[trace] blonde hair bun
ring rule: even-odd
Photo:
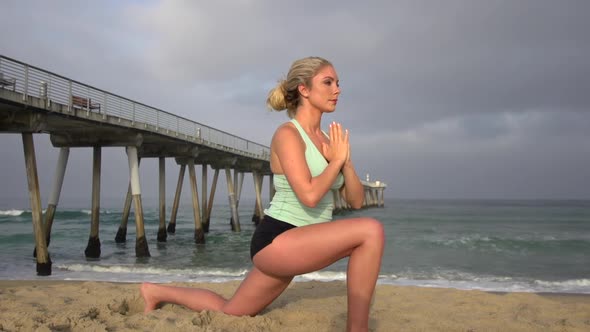
[[[277,111],[282,111],[288,108],[285,99],[285,93],[284,88],[285,80],[281,80],[276,87],[270,90],[267,99],[266,104],[269,109]]]

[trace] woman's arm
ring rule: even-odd
[[[305,158],[305,153],[306,145],[296,128],[292,124],[288,123],[278,128],[271,142],[271,167],[274,174],[284,174],[297,197],[303,204],[309,207],[315,207],[321,199],[330,189],[346,161],[349,147],[348,140],[348,134],[342,134],[342,130],[339,124],[332,125],[330,128],[330,144],[323,147],[324,155],[329,162],[325,170],[318,176],[312,177]]]
[[[344,176],[344,185],[341,191],[347,203],[354,209],[361,209],[364,199],[364,188],[357,175],[352,163],[349,158],[348,161],[343,165],[342,172]]]

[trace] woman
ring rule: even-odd
[[[274,177],[276,192],[263,220],[254,233],[251,245],[251,255],[254,266],[230,299],[225,299],[213,292],[203,289],[175,287],[144,283],[140,289],[146,304],[145,313],[155,309],[158,303],[165,302],[180,304],[194,310],[214,310],[233,315],[256,315],[283,292],[295,276],[319,270],[345,257],[349,257],[347,276],[348,315],[347,331],[368,331],[369,308],[379,272],[384,245],[384,234],[382,225],[372,218],[354,218],[331,221],[333,205],[330,189],[340,189],[348,203],[354,208],[360,208],[363,201],[364,191],[350,158],[349,133],[338,123],[329,124],[329,138],[321,129],[322,114],[334,112],[340,92],[338,77],[330,61],[317,57],[308,57],[294,62],[285,80],[281,81],[269,94],[266,104],[272,109],[279,111],[286,109],[291,120],[278,128],[272,138],[270,164]]]

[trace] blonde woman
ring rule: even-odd
[[[270,165],[273,173],[276,192],[262,221],[254,232],[251,244],[252,268],[232,297],[228,300],[206,289],[187,288],[144,283],[141,288],[146,312],[153,311],[160,302],[180,304],[197,311],[206,310],[220,311],[233,315],[255,315],[266,307],[283,292],[295,276],[322,269],[345,257],[349,258],[347,273],[348,331],[367,331],[370,305],[380,268],[384,245],[384,232],[381,223],[371,218],[354,218],[331,221],[333,206],[331,189],[340,189],[348,203],[354,208],[360,208],[363,201],[364,190],[350,158],[349,133],[338,123],[330,123],[328,135],[321,130],[322,114],[334,112],[340,95],[339,79],[334,67],[328,60],[318,57],[308,57],[294,61],[287,75],[268,95],[267,104],[269,108],[278,111],[286,110],[291,120],[278,127],[272,139]]]

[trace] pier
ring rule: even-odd
[[[174,233],[182,186],[187,168],[194,215],[194,239],[196,243],[205,243],[219,175],[225,178],[231,214],[230,218],[232,231],[240,231],[238,206],[245,174],[252,173],[256,198],[252,220],[256,225],[263,216],[262,195],[264,179],[268,175],[269,199],[274,194],[273,179],[270,169],[270,148],[231,134],[129,99],[0,55],[0,133],[19,133],[22,138],[35,242],[36,269],[38,275],[51,275],[51,263],[48,248],[55,211],[58,207],[61,190],[71,148],[93,148],[91,225],[85,255],[89,258],[100,258],[99,222],[101,169],[101,153],[103,147],[118,147],[125,149],[128,161],[129,185],[123,207],[123,216],[115,238],[118,243],[126,241],[128,218],[133,204],[136,232],[135,252],[137,257],[150,257],[149,247],[145,236],[139,170],[141,160],[147,158],[159,158],[159,223],[157,241],[165,242],[169,233]],[[59,157],[44,219],[42,209],[33,134],[48,134],[52,145],[58,150]],[[173,158],[179,167],[177,184],[170,219],[166,219],[165,183],[166,179],[165,158]],[[385,184],[367,179],[363,183],[365,190],[365,207],[383,206]],[[336,210],[349,208],[337,191],[332,191]],[[210,189],[207,182],[209,170],[214,173]],[[200,188],[197,173],[198,165],[201,171]]]

